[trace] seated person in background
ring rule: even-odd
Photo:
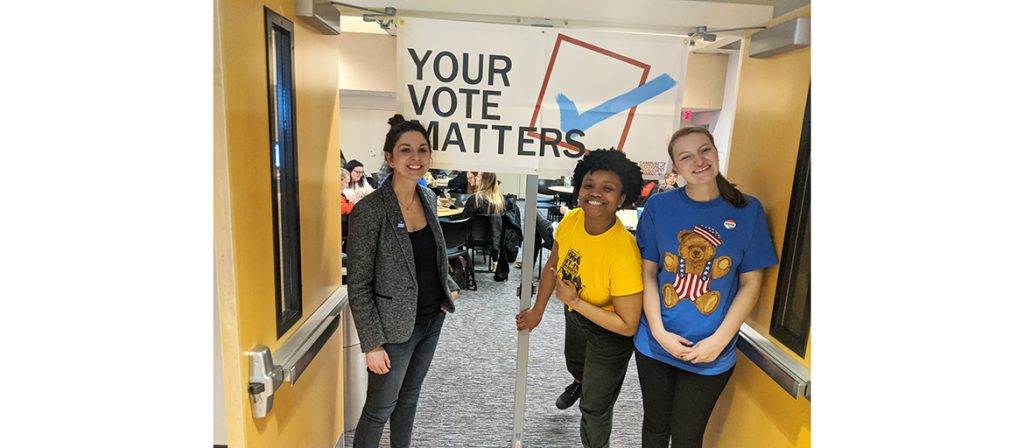
[[[350,160],[346,167],[350,174],[350,180],[348,186],[343,190],[343,194],[354,204],[370,193],[375,189],[368,180],[365,171],[363,164],[357,160]]]
[[[466,199],[464,211],[459,216],[459,218],[470,217],[477,214],[501,214],[505,208],[504,196],[501,194],[495,174],[488,172],[483,172],[478,176],[481,180],[477,191]]]
[[[664,182],[659,185],[659,192],[662,192],[678,188],[677,177],[676,173],[673,171],[671,171],[665,175]]]
[[[430,169],[427,173],[431,173],[433,177],[437,179],[441,179],[450,177],[448,173],[448,171],[440,169]]]
[[[370,179],[376,181],[376,188],[383,184],[385,180],[391,172],[391,169],[386,161],[379,167],[379,168],[374,179]]]
[[[448,183],[448,189],[451,194],[471,194],[475,192],[477,184],[478,174],[471,171],[460,171],[455,173]]]
[[[626,208],[630,208],[632,206],[642,206],[651,195],[657,193],[657,188],[660,183],[656,180],[646,180],[639,196],[634,204],[627,204]]]
[[[553,230],[553,226],[551,222],[542,216],[538,215],[536,218],[535,246],[534,244],[533,256],[535,261],[542,247],[550,250],[553,248],[554,239]]]
[[[536,260],[541,249],[544,248],[550,250],[553,248],[554,238],[553,233],[554,229],[551,221],[538,214],[536,217],[536,221],[535,242],[533,252],[533,259]],[[521,269],[523,263],[520,259],[515,262],[515,268]],[[561,207],[564,211],[563,215],[570,210],[563,204]]]
[[[448,191],[453,194],[466,194],[468,186],[467,173],[466,171],[453,171],[452,176],[448,183]]]
[[[349,201],[345,195],[341,193],[340,198],[340,207],[342,215],[349,215],[351,212],[355,204]],[[340,171],[340,178],[342,191],[349,185],[350,181],[350,175],[347,169],[341,168]]]
[[[490,172],[482,172],[477,176],[473,176],[479,179],[479,186],[475,193],[466,199],[464,211],[455,218],[460,219],[480,215],[500,215],[504,213],[507,207],[513,204],[507,204],[499,188],[496,175]],[[509,270],[508,261],[503,255],[500,246],[501,222],[499,218],[492,227],[493,233],[496,237],[497,242],[491,250],[492,262],[491,270],[495,272],[495,281],[506,281]]]
[[[468,185],[467,186],[467,194],[473,194],[479,189],[480,181],[480,172],[467,171],[467,175],[466,176]],[[494,184],[498,185],[499,183]]]

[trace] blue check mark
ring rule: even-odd
[[[609,100],[581,114],[572,100],[560,93],[555,97],[560,110],[560,120],[562,131],[567,132],[572,129],[586,130],[600,122],[609,118],[619,113],[632,108],[674,87],[677,82],[666,74],[662,74],[653,80],[623,94]]]

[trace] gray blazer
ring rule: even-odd
[[[386,343],[401,343],[409,340],[413,331],[416,317],[418,289],[412,246],[390,178],[381,187],[363,198],[355,206],[349,219],[348,261],[347,272],[349,300],[362,351],[365,353]],[[446,244],[436,214],[437,198],[432,191],[422,186],[417,186],[427,223],[433,233],[436,245],[438,273],[442,283],[441,290],[446,292],[441,305],[451,313],[455,310],[450,291],[460,289],[448,273]]]

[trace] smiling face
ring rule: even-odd
[[[605,170],[591,171],[584,176],[579,189],[579,204],[586,216],[595,217],[606,217],[614,214],[623,203],[625,198],[622,181],[617,173]]]
[[[675,172],[682,176],[688,185],[698,185],[710,183],[714,183],[718,172],[719,161],[717,149],[706,135],[696,132],[678,138],[672,143],[671,148],[672,161]]]
[[[422,178],[429,168],[431,153],[428,143],[420,132],[408,131],[402,134],[397,141],[392,151],[385,153],[385,157],[396,178],[405,178],[415,182]]]
[[[361,166],[353,168],[351,175],[351,182],[359,182],[363,177],[365,173],[365,167]]]

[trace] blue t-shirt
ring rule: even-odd
[[[636,235],[642,258],[660,264],[657,276],[662,320],[667,331],[680,335],[695,344],[713,334],[724,320],[739,286],[739,274],[754,271],[778,264],[778,259],[768,229],[763,207],[755,197],[746,196],[750,203],[744,207],[735,207],[722,197],[706,202],[695,201],[686,194],[684,187],[654,195],[649,199],[639,220]],[[715,361],[707,363],[690,363],[679,359],[666,352],[652,335],[646,316],[642,316],[634,341],[636,349],[647,356],[688,371],[704,375],[715,375],[730,369],[736,362],[736,336],[726,347]]]

